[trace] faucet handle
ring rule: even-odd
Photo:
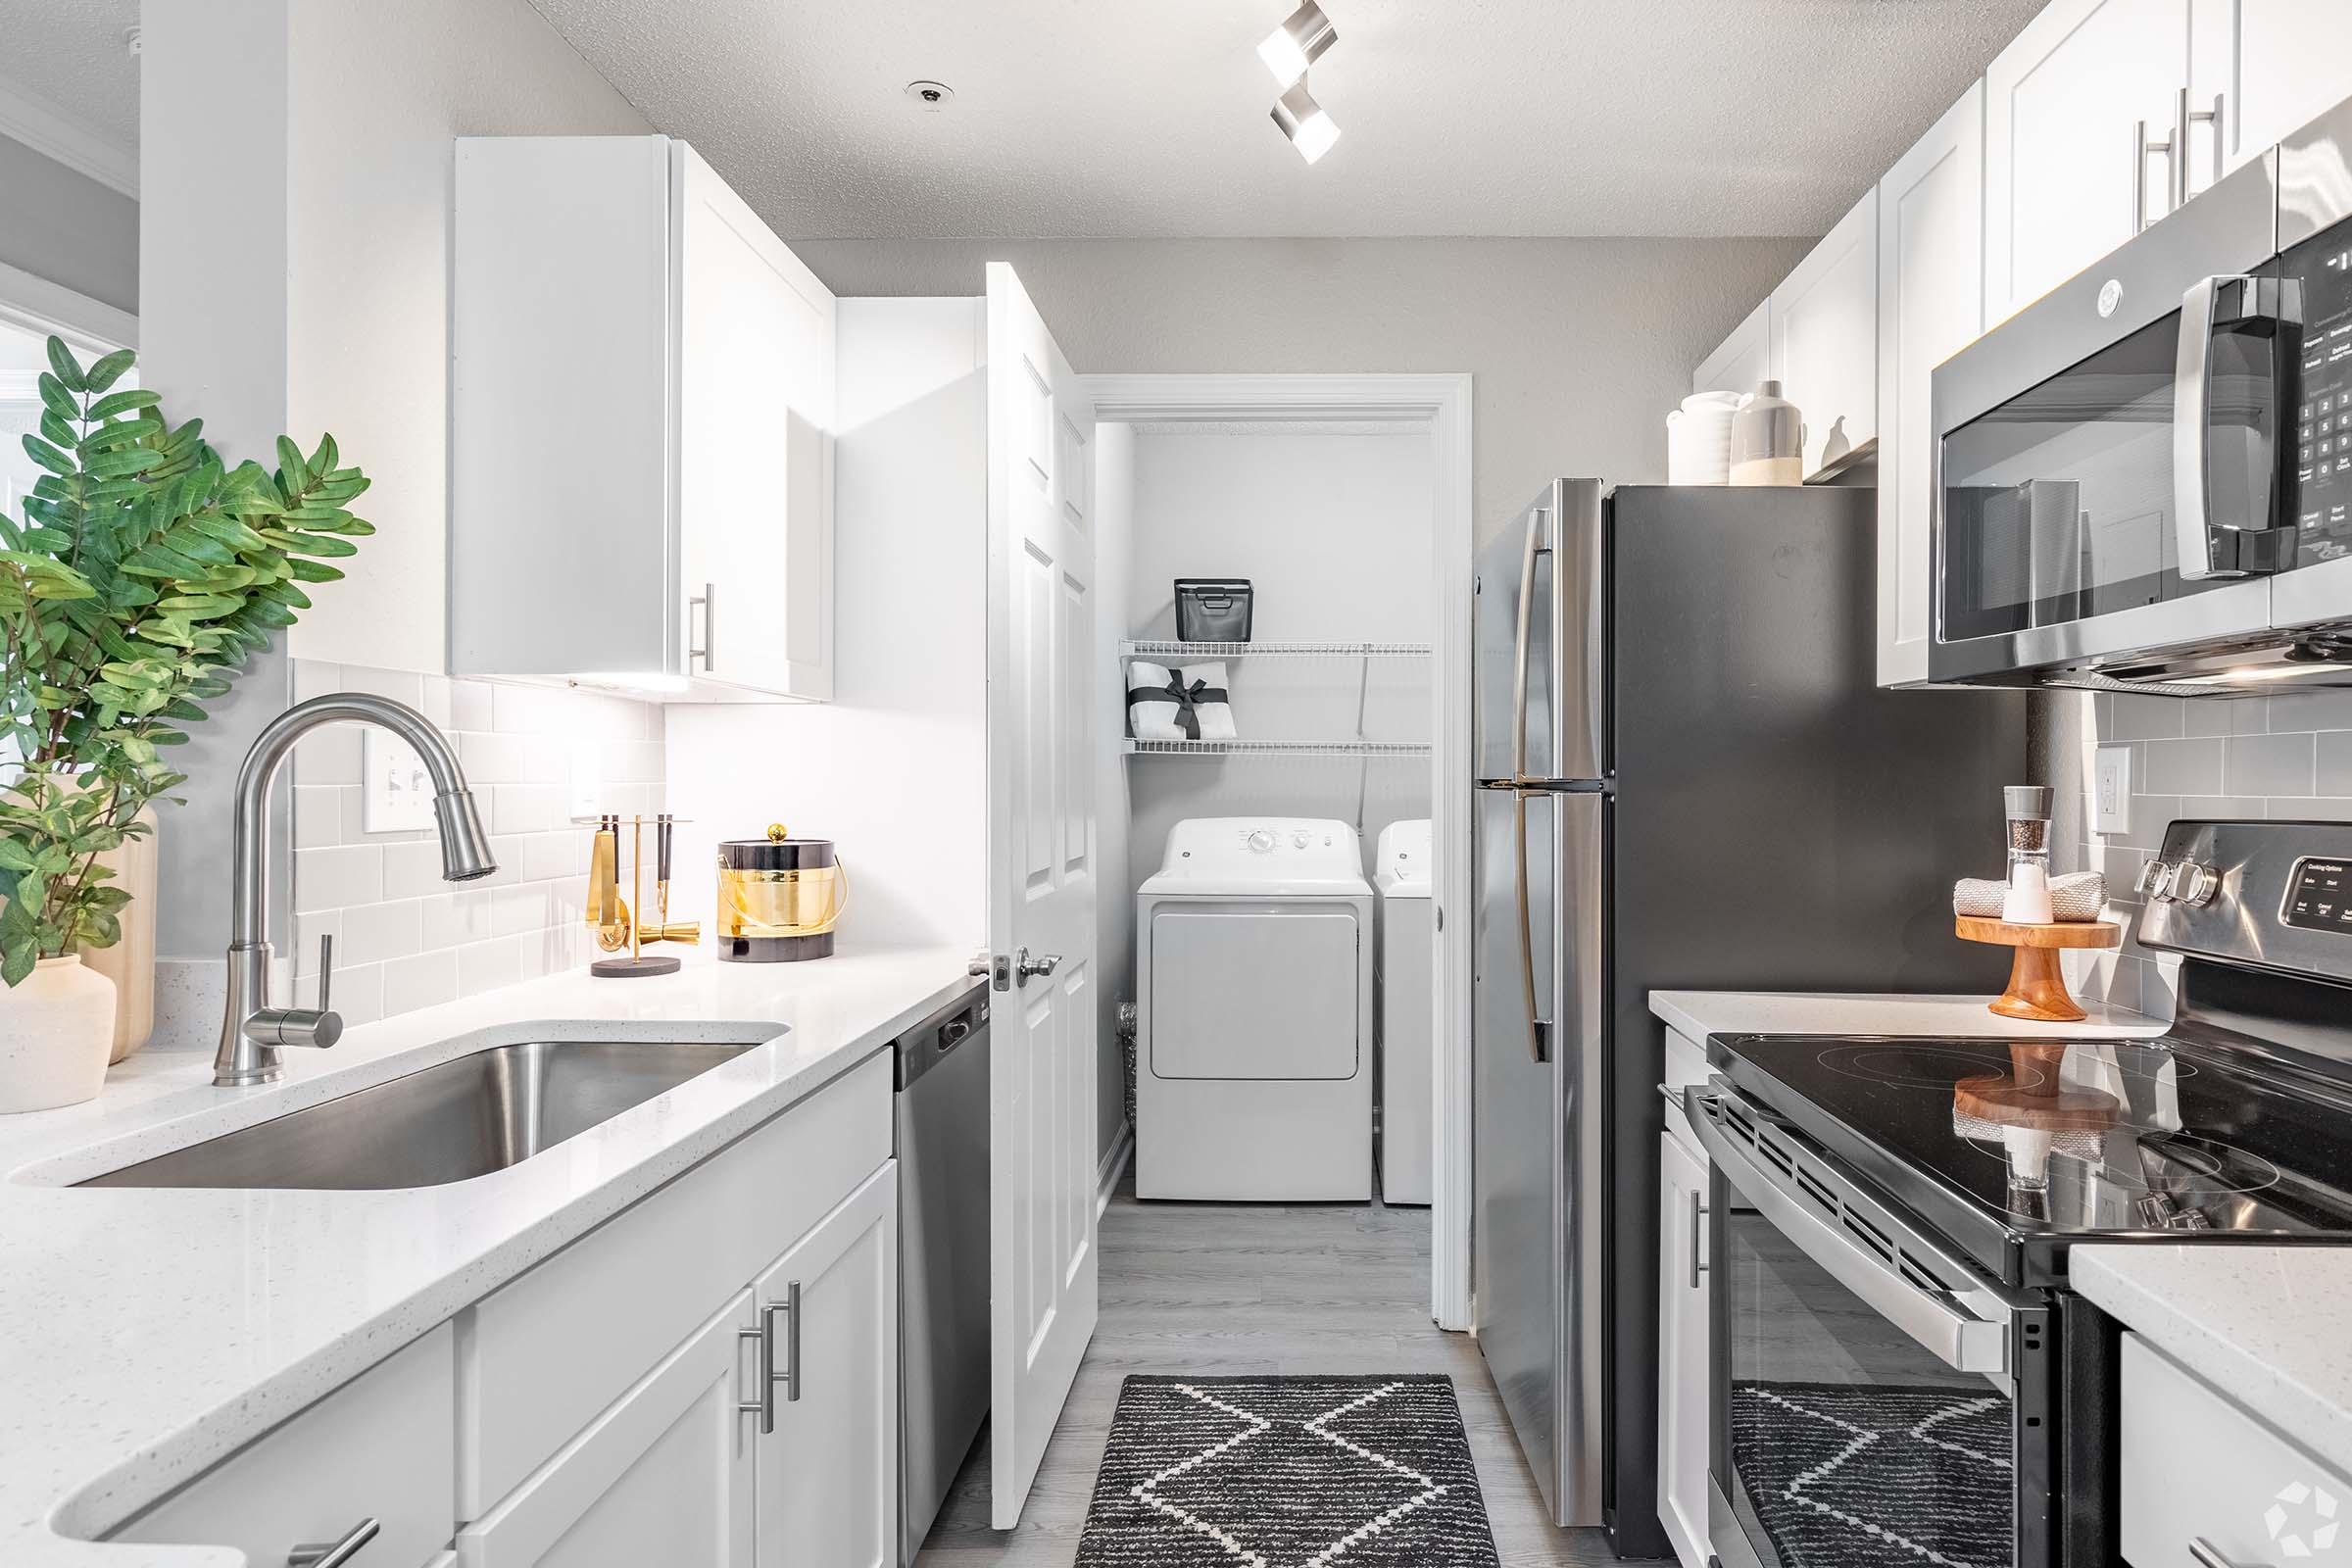
[[[318,1004],[314,1008],[286,1007],[265,1007],[255,1012],[245,1022],[242,1033],[256,1044],[271,1047],[298,1046],[325,1049],[336,1045],[342,1033],[342,1019],[329,1007],[333,967],[333,935],[321,934]]]
[[[334,939],[332,933],[322,933],[320,939],[317,1010],[322,1014],[330,1011],[330,988],[333,969],[333,947]]]

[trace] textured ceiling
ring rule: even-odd
[[[107,144],[125,152],[135,151],[137,140],[138,84],[136,62],[124,45],[123,32],[138,21],[139,0],[0,0],[0,90],[13,86],[25,89]]]
[[[1322,164],[1306,168],[1268,120],[1272,83],[1252,51],[1293,0],[531,0],[654,122],[690,140],[787,237],[1029,237],[1819,234],[1931,123],[2038,7],[2041,0],[1324,0],[1341,39],[1313,72],[1313,89],[1346,133]],[[957,94],[945,112],[922,113],[902,92],[913,78],[941,79]]]

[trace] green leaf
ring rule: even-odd
[[[24,872],[33,868],[33,856],[24,846],[12,839],[0,838],[0,867],[15,872]]]
[[[281,435],[277,438],[276,447],[281,476],[294,491],[308,490],[314,482],[314,476],[297,445],[289,438]]]
[[[12,988],[20,984],[33,972],[38,956],[37,944],[29,933],[21,939],[9,941],[0,950],[0,982]]]
[[[133,389],[113,393],[100,398],[90,406],[83,416],[86,421],[103,421],[132,411],[153,408],[161,402],[160,393],[146,389]]]
[[[85,374],[86,389],[93,393],[104,393],[135,360],[134,350],[122,349],[103,356],[89,367]]]
[[[78,393],[88,391],[88,383],[82,369],[61,338],[52,335],[46,339],[47,358],[52,371],[67,390]]]
[[[56,447],[34,435],[28,434],[23,438],[23,448],[35,464],[55,474],[65,477],[76,477],[79,470],[72,459]]]

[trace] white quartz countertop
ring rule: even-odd
[[[2072,1038],[2106,1035],[2158,1035],[2167,1027],[2162,1021],[2130,1009],[2083,1003],[2089,1016],[2078,1023],[2062,1024],[2009,1019],[1988,1011],[1991,996],[1810,993],[1757,993],[1659,990],[1649,994],[1649,1010],[1702,1048],[1711,1033],[1937,1036],[1988,1038]]]
[[[2133,1246],[2082,1245],[2069,1250],[2069,1276],[2074,1289],[2347,1478],[2352,1473],[2352,1247]]]
[[[146,1053],[114,1069],[102,1098],[85,1105],[0,1118],[0,1562],[16,1568],[99,1564],[229,1568],[240,1554],[215,1548],[91,1545],[87,1543],[888,1044],[896,1034],[969,986],[966,949],[854,950],[808,964],[733,964],[695,956],[673,977],[602,981],[576,970],[353,1029],[332,1052],[289,1050],[284,1082],[241,1091],[210,1087],[210,1054]],[[438,1188],[379,1192],[73,1189],[66,1184],[412,1071],[490,1043],[545,1038],[764,1041],[737,1057],[512,1168]]]

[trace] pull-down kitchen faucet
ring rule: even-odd
[[[373,723],[392,732],[416,749],[433,783],[444,878],[452,882],[477,879],[497,870],[470,791],[447,737],[424,716],[397,700],[347,691],[300,703],[271,721],[255,741],[237,774],[232,824],[232,932],[227,954],[227,998],[215,1066],[215,1086],[231,1087],[269,1082],[282,1075],[280,1048],[290,1046],[331,1047],[341,1035],[341,1019],[326,1007],[332,941],[323,942],[318,1008],[275,1007],[269,1004],[270,944],[267,940],[263,861],[268,848],[267,808],[270,786],[278,767],[299,738],[321,725],[340,722]]]

